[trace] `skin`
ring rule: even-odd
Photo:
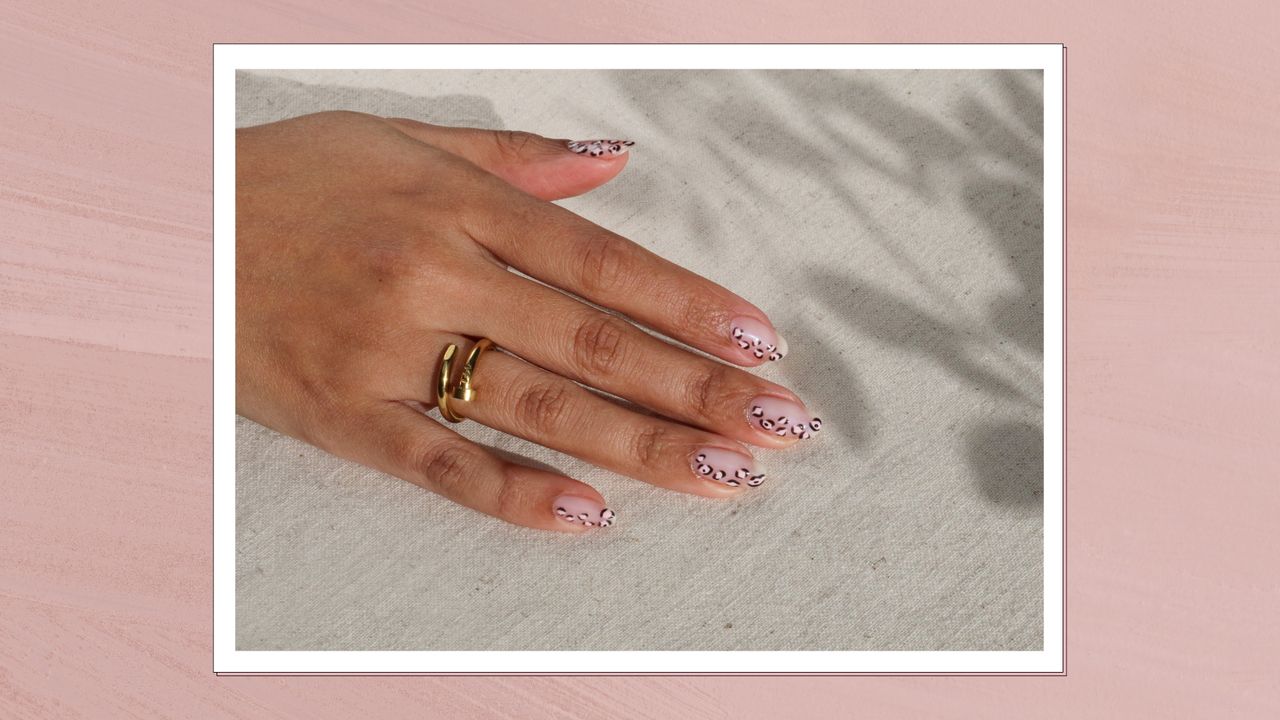
[[[550,507],[565,493],[604,502],[597,490],[572,478],[502,460],[423,412],[435,404],[434,381],[442,348],[454,342],[464,355],[476,337],[490,337],[504,352],[486,352],[477,366],[477,400],[455,405],[465,417],[660,487],[710,497],[729,497],[743,491],[699,478],[690,468],[689,456],[703,445],[749,453],[743,442],[777,449],[796,442],[753,430],[743,414],[750,399],[766,393],[800,402],[790,391],[732,366],[692,353],[642,332],[633,321],[728,362],[750,365],[728,338],[729,319],[748,315],[768,324],[765,314],[735,294],[549,202],[593,189],[621,173],[629,155],[591,158],[566,151],[565,142],[522,133],[450,128],[346,112],[331,111],[237,131],[237,413],[333,453],[399,476],[476,510],[522,526],[576,533],[587,529],[557,520]],[[510,267],[620,314],[607,313],[508,271]],[[606,400],[578,383],[622,397],[639,408]]]

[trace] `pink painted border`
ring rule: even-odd
[[[958,8],[925,3],[819,2],[706,4],[601,0],[525,8],[495,0],[445,1],[429,7],[225,3],[183,9],[154,0],[97,6],[54,0],[4,8],[0,62],[7,72],[0,141],[0,366],[0,666],[0,716],[345,717],[376,702],[381,715],[572,717],[571,704],[606,703],[615,717],[752,718],[846,713],[920,717],[1271,717],[1280,715],[1280,627],[1273,621],[1277,589],[1265,569],[1273,559],[1280,430],[1280,333],[1266,309],[1280,306],[1276,168],[1280,166],[1277,102],[1267,68],[1280,66],[1274,3],[1037,5],[991,0]],[[208,670],[208,311],[206,287],[208,260],[208,46],[213,41],[959,41],[1062,38],[1072,49],[1071,207],[1070,420],[1070,676],[1061,678],[215,678]]]
[[[594,676],[612,676],[616,678],[643,678],[647,676],[789,676],[793,678],[828,678],[832,676],[1047,676],[1066,675],[1066,623],[1066,500],[1066,371],[1066,281],[1066,151],[1066,128],[1068,128],[1066,72],[1067,53],[1065,44],[1061,48],[1062,60],[1062,197],[1062,311],[1064,318],[1062,329],[1062,442],[1064,449],[1062,456],[1062,613],[1062,671],[1008,671],[1004,673],[989,671],[882,671],[850,671],[846,673],[818,673],[814,670],[796,674],[789,671],[751,671],[747,673],[731,673],[727,671],[709,671],[705,673],[645,673],[641,671],[627,671],[623,673],[569,673],[565,670],[554,673],[530,673],[526,671],[459,671],[455,674],[438,671],[336,671],[214,671],[221,676],[439,676],[505,676],[509,678],[534,678],[538,676],[574,676],[579,679]],[[963,44],[936,44],[941,46]],[[1002,45],[998,44],[974,44],[979,45]]]

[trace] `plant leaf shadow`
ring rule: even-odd
[[[982,496],[995,505],[1025,512],[1039,512],[1043,501],[1043,481],[1044,435],[1042,426],[1026,422],[990,422],[978,425],[968,432],[966,440],[967,459],[976,481],[977,487]]]
[[[823,433],[843,438],[855,452],[867,450],[874,440],[877,426],[874,409],[869,402],[865,388],[857,373],[850,366],[850,360],[844,356],[845,352],[837,346],[822,340],[807,323],[792,323],[786,327],[786,338],[793,349],[787,360],[784,371],[790,384],[796,387],[826,387],[826,394],[820,403],[813,403],[812,411],[823,418]]]
[[[956,377],[970,383],[973,388],[988,395],[1017,403],[1038,402],[1022,387],[986,366],[974,357],[970,349],[971,342],[961,330],[904,299],[862,281],[857,277],[832,272],[819,265],[810,269],[814,287],[822,293],[821,300],[829,311],[856,332],[910,352],[928,355]]]

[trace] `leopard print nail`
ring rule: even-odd
[[[776,361],[785,357],[785,350],[774,344],[767,342],[764,338],[757,336],[761,331],[752,331],[739,325],[734,325],[731,329],[731,336],[737,346],[758,359],[767,359],[771,361]]]
[[[568,149],[577,154],[593,157],[600,157],[606,155],[615,156],[627,153],[629,147],[634,146],[634,141],[628,140],[587,140],[583,141],[569,141],[567,145]]]
[[[558,498],[553,507],[555,515],[563,521],[573,524],[580,524],[585,527],[592,528],[598,527],[602,528],[611,526],[615,521],[616,513],[610,509],[601,507],[597,502],[576,496],[565,495]]]
[[[589,513],[578,513],[577,515],[571,514],[563,507],[557,507],[555,510],[556,515],[567,522],[574,523],[580,523],[587,527],[608,527],[612,525],[616,516],[614,512],[606,508],[598,517],[594,517]]]
[[[700,477],[731,487],[757,487],[763,484],[767,474],[758,469],[749,457],[736,452],[718,448],[713,448],[699,453],[693,457],[694,470]]]
[[[750,412],[751,419],[761,428],[779,437],[790,435],[796,436],[800,439],[809,439],[822,428],[822,422],[820,418],[815,417],[807,421],[795,421],[784,415],[769,417],[762,406],[754,405]]]

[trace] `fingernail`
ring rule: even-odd
[[[610,156],[615,156],[627,153],[629,147],[634,145],[634,141],[628,140],[618,140],[601,139],[597,140],[568,141],[567,145],[568,149],[577,154],[593,157]]]
[[[697,450],[690,461],[695,473],[705,479],[732,487],[758,487],[766,480],[766,473],[751,457],[741,453],[721,448],[705,447]]]
[[[748,421],[760,431],[779,437],[788,437],[808,440],[822,428],[822,422],[820,418],[810,416],[807,410],[801,405],[793,401],[773,396],[761,396],[754,399],[748,406]]]
[[[555,515],[565,522],[583,525],[587,527],[607,527],[613,524],[617,514],[596,501],[584,497],[569,495],[563,495],[556,498],[553,505]]]
[[[731,339],[747,357],[777,361],[786,355],[788,348],[786,341],[768,325],[754,318],[740,317],[730,323]]]

